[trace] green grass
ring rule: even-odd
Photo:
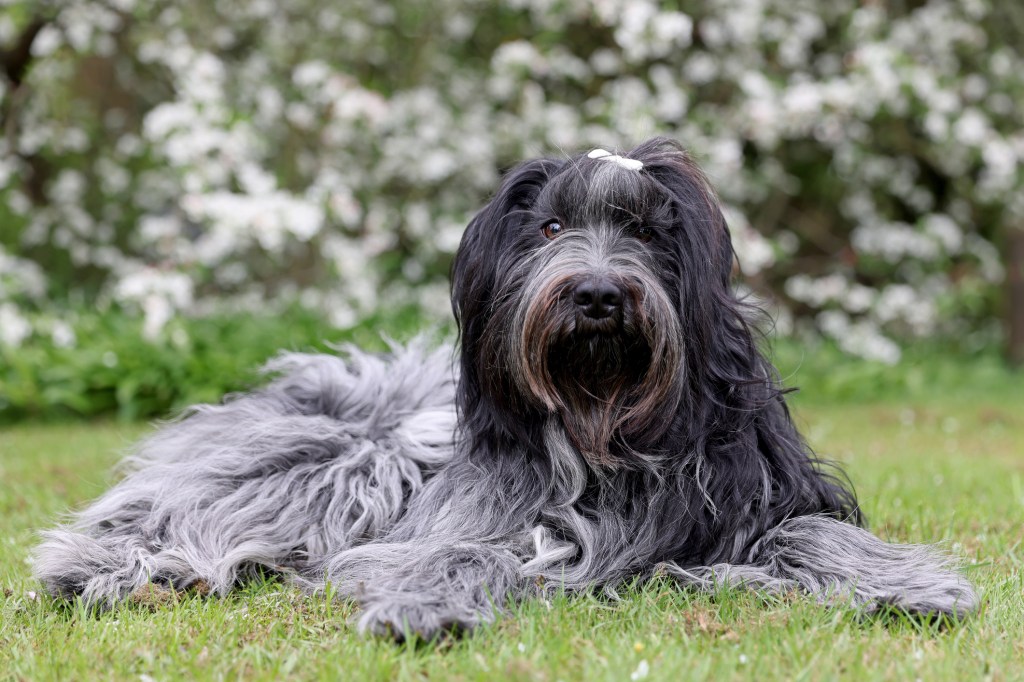
[[[896,618],[859,621],[848,611],[823,609],[802,598],[771,599],[740,592],[698,596],[661,581],[629,589],[619,604],[591,597],[562,597],[525,604],[507,618],[463,640],[436,645],[399,645],[358,635],[349,624],[353,606],[304,596],[278,583],[252,584],[227,598],[188,597],[154,608],[133,604],[97,618],[38,596],[26,562],[37,531],[54,523],[62,512],[95,496],[109,484],[116,453],[147,428],[122,424],[16,426],[0,434],[0,679],[234,679],[418,679],[629,680],[643,660],[649,667],[648,679],[837,679],[1010,680],[1024,676],[1024,579],[1022,575],[1024,524],[1024,392],[1001,391],[989,399],[951,395],[917,398],[911,403],[816,404],[806,395],[798,401],[797,417],[817,450],[845,462],[876,532],[888,540],[944,543],[964,558],[984,600],[981,612],[967,623],[942,627]]]

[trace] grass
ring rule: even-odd
[[[26,425],[0,430],[0,679],[293,679],[600,680],[648,680],[711,679],[847,679],[1010,680],[1024,675],[1024,572],[1024,392],[1004,390],[986,398],[973,393],[921,396],[905,402],[815,404],[806,394],[797,399],[797,417],[816,449],[845,463],[875,531],[888,540],[921,542],[941,541],[963,558],[984,599],[981,612],[968,622],[945,627],[897,617],[859,621],[848,611],[823,609],[802,598],[773,599],[736,591],[702,597],[661,581],[630,588],[618,604],[594,597],[564,597],[527,603],[499,623],[458,642],[415,646],[360,637],[349,624],[353,606],[305,596],[276,582],[250,584],[227,598],[184,597],[164,604],[126,606],[98,618],[48,601],[29,577],[27,558],[37,531],[52,524],[67,507],[81,504],[109,486],[115,454],[147,428],[132,424]]]

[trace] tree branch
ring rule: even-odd
[[[36,17],[24,28],[13,47],[5,50],[0,50],[0,68],[8,81],[16,88],[20,85],[32,60],[31,47],[37,35],[49,21],[41,17]]]

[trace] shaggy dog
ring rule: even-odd
[[[508,173],[494,199],[470,222],[453,266],[453,309],[461,331],[461,350],[454,371],[448,347],[429,352],[421,341],[379,357],[349,349],[346,359],[325,355],[284,354],[267,368],[279,377],[262,390],[213,406],[201,406],[148,439],[128,461],[125,478],[64,527],[47,532],[34,560],[35,574],[51,594],[109,607],[151,582],[183,589],[200,580],[221,595],[254,571],[271,570],[313,589],[327,583],[362,606],[360,627],[374,632],[429,637],[447,629],[465,630],[494,619],[506,606],[543,590],[612,589],[626,579],[664,573],[701,590],[736,585],[775,592],[801,590],[824,602],[962,617],[976,608],[976,595],[948,558],[932,547],[884,543],[865,530],[854,495],[839,472],[814,457],[790,419],[776,372],[758,348],[749,310],[730,285],[734,254],[719,204],[700,171],[675,142],[656,138],[621,156],[600,150],[572,158],[530,160]]]

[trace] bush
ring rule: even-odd
[[[742,268],[753,288],[779,305],[782,327],[822,331],[847,351],[891,363],[900,356],[896,340],[939,334],[984,346],[996,336],[997,285],[1005,275],[995,246],[1005,225],[1024,220],[1022,183],[1024,66],[1017,39],[1024,14],[1015,3],[951,0],[866,3],[859,0],[713,0],[709,2],[494,0],[383,3],[378,0],[247,2],[126,0],[14,1],[0,28],[0,41],[29,37],[32,59],[22,80],[0,88],[8,135],[0,144],[0,249],[0,280],[20,280],[0,290],[9,321],[57,302],[111,302],[144,312],[148,338],[181,311],[194,314],[226,300],[306,301],[342,327],[410,301],[435,317],[446,311],[444,274],[467,219],[493,189],[501,169],[525,156],[600,146],[622,148],[655,132],[677,136],[690,148],[722,192]]]
[[[195,402],[220,402],[223,395],[252,387],[262,381],[257,369],[281,350],[330,352],[337,344],[353,342],[368,350],[386,350],[380,330],[386,330],[397,338],[409,339],[424,323],[412,309],[389,316],[368,319],[363,325],[341,332],[327,324],[318,314],[296,307],[274,315],[246,313],[219,314],[199,319],[180,319],[170,323],[156,339],[145,338],[143,321],[114,309],[103,313],[78,312],[68,315],[62,326],[50,326],[50,334],[37,333],[19,348],[0,345],[0,422],[27,418],[53,419],[115,415],[126,420],[165,416]]]

